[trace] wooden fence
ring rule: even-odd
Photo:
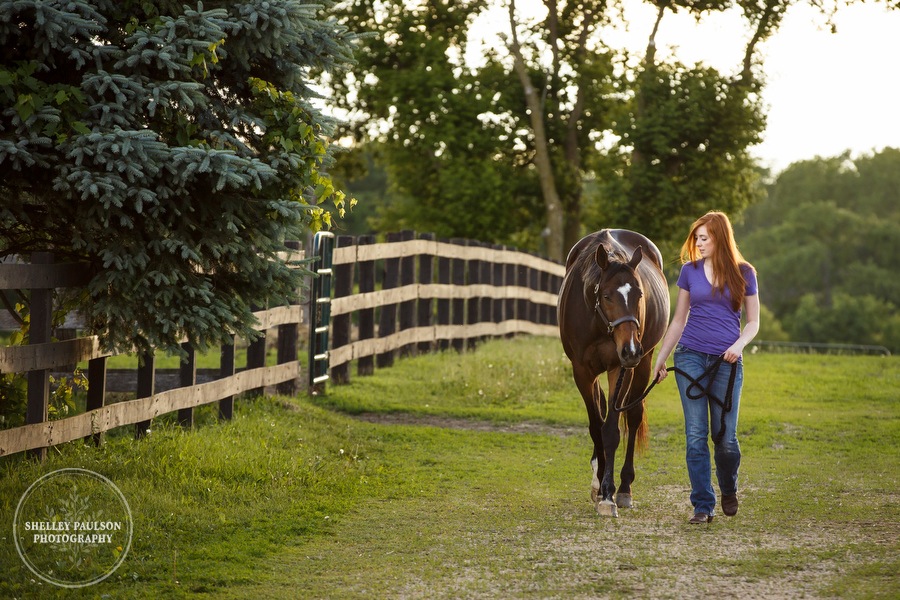
[[[388,235],[387,243],[375,244],[372,236],[338,236],[333,251],[325,248],[322,256],[332,253],[333,265],[324,265],[332,279],[333,298],[320,304],[327,304],[331,319],[330,336],[324,346],[311,335],[310,355],[328,360],[332,382],[341,383],[349,381],[351,361],[357,361],[357,375],[371,374],[375,369],[391,366],[395,357],[451,348],[461,350],[484,338],[522,333],[557,336],[556,317],[557,292],[564,274],[564,265],[537,256],[505,247],[458,239],[439,241],[432,235],[406,231]],[[329,377],[319,364],[319,378],[312,383],[315,390]]]
[[[89,277],[83,266],[76,264],[52,264],[48,253],[34,253],[29,264],[0,264],[0,290],[30,289],[30,345],[0,348],[0,373],[27,373],[28,392],[25,425],[0,431],[0,456],[26,451],[39,458],[44,458],[47,447],[82,438],[100,444],[102,433],[117,427],[134,424],[138,438],[146,433],[153,418],[177,411],[179,423],[187,427],[193,423],[193,408],[217,402],[220,419],[231,419],[235,396],[244,392],[259,393],[267,386],[277,386],[279,393],[294,394],[296,381],[300,376],[302,364],[298,360],[298,329],[304,317],[298,295],[298,304],[254,312],[263,336],[248,344],[246,369],[236,371],[234,344],[221,347],[219,379],[198,385],[194,350],[187,344],[183,345],[189,359],[181,364],[179,375],[181,388],[156,393],[155,356],[143,356],[143,363],[138,369],[134,400],[106,404],[107,359],[111,356],[101,350],[96,335],[51,343],[52,289],[85,286]],[[48,416],[51,371],[84,361],[88,363],[87,374],[88,384],[86,411],[70,417],[49,421]],[[266,332],[274,328],[278,330],[277,365],[266,367]],[[303,255],[295,251],[289,258],[294,261]]]
[[[0,373],[28,373],[28,396],[25,425],[0,431],[0,456],[24,452],[43,459],[48,447],[82,438],[98,445],[104,432],[133,424],[136,437],[145,436],[153,418],[176,412],[180,424],[191,427],[194,408],[217,402],[220,419],[231,419],[235,395],[261,392],[266,386],[276,386],[279,393],[292,394],[303,367],[298,359],[299,325],[309,323],[309,392],[321,391],[326,381],[348,382],[351,362],[356,361],[358,374],[364,375],[392,365],[395,357],[450,348],[461,351],[488,337],[518,334],[556,335],[556,296],[565,268],[557,263],[509,248],[460,239],[437,241],[432,234],[389,233],[387,243],[375,244],[373,236],[334,236],[329,233],[317,234],[312,243],[313,270],[319,275],[310,284],[308,311],[300,304],[255,312],[264,336],[247,345],[247,369],[235,370],[235,344],[222,346],[218,379],[198,384],[194,350],[185,344],[188,359],[179,370],[180,387],[158,392],[154,355],[147,355],[136,372],[135,399],[107,404],[107,358],[95,336],[51,342],[52,299],[53,289],[86,285],[89,275],[80,264],[54,264],[49,253],[34,253],[29,264],[0,264],[0,290],[30,289],[30,345],[0,348]],[[48,421],[50,373],[86,360],[89,385],[84,413]],[[266,367],[266,331],[278,328],[277,365]]]

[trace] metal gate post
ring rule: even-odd
[[[309,393],[314,395],[325,391],[325,382],[329,379],[328,351],[329,347],[329,333],[331,310],[332,267],[333,263],[334,236],[333,232],[322,231],[314,234],[312,252],[313,260],[312,269],[315,275],[310,287],[310,316],[309,371]]]

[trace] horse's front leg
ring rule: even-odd
[[[621,397],[626,391],[628,382],[623,381],[623,390],[616,391],[615,389],[620,369],[612,369],[608,372],[609,390],[609,396],[601,429],[601,434],[604,459],[604,469],[600,484],[600,499],[596,506],[598,514],[605,516],[617,517],[618,513],[615,498],[615,483],[614,476],[615,454],[620,442],[620,434],[618,420],[618,414],[615,409],[616,397]]]
[[[591,489],[591,500],[596,505],[600,499],[600,479],[605,468],[601,431],[603,416],[601,410],[601,405],[606,399],[601,389],[595,383],[595,375],[587,367],[573,362],[573,378],[583,398],[589,419],[589,431],[593,444],[593,451],[590,463],[592,472]]]
[[[616,505],[621,508],[631,508],[633,504],[631,486],[635,478],[634,462],[635,448],[646,443],[647,425],[645,408],[643,402],[626,411],[624,417],[627,433],[627,440],[624,460],[620,475],[620,483],[616,496]],[[620,406],[627,406],[643,393],[644,388],[649,380],[649,373],[652,363],[652,354],[644,357],[643,361],[626,378],[629,384],[628,392],[619,403]]]
[[[596,508],[599,515],[617,517],[618,513],[614,499],[615,487],[614,475],[615,455],[620,439],[617,415],[613,410],[607,413],[607,417],[602,426],[602,441],[604,458],[602,478],[600,482],[600,496]]]

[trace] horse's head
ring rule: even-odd
[[[607,248],[601,244],[597,249],[594,258],[600,270],[599,279],[595,281],[591,293],[594,309],[615,344],[621,365],[626,368],[633,368],[639,363],[644,353],[641,343],[642,329],[641,323],[645,313],[642,285],[636,271],[643,255],[639,245],[627,262],[611,257]]]

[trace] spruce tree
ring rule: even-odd
[[[333,123],[315,107],[317,82],[350,63],[355,36],[326,15],[332,3],[289,0],[209,0],[188,5],[168,0],[0,0],[0,257],[49,250],[58,259],[87,263],[92,279],[77,301],[90,329],[109,350],[176,349],[183,336],[200,349],[228,341],[231,335],[252,336],[252,308],[282,304],[293,296],[303,275],[278,257],[286,242],[329,224],[332,211],[342,212],[345,198],[328,177]]]

